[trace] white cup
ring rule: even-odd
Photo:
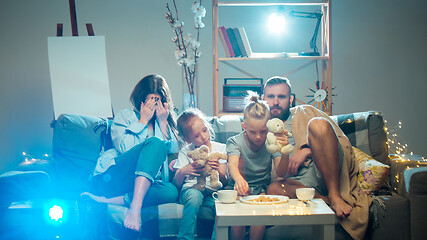
[[[212,193],[212,197],[217,200],[221,201],[223,203],[233,203],[236,201],[237,195],[237,191],[235,190],[219,190],[219,191]]]
[[[302,201],[308,201],[312,200],[315,194],[315,189],[313,188],[297,188],[296,191],[297,198]]]

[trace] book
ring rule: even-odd
[[[243,46],[244,44],[245,51],[248,57],[250,57],[252,55],[252,51],[246,34],[245,29],[243,27],[239,27],[238,29],[242,40]]]
[[[226,30],[232,47],[235,55],[235,57],[240,57],[242,55],[235,36],[232,28],[227,28]]]
[[[232,45],[231,47],[231,43],[226,30],[224,26],[222,26],[219,28],[221,31],[227,46],[229,53],[230,53],[230,57],[235,57],[235,55]]]
[[[231,55],[229,50],[227,46],[227,44],[225,40],[224,36],[221,30],[222,29],[218,29],[219,39],[220,37],[223,46],[226,57],[231,57]]]
[[[240,35],[238,28],[233,28],[233,31],[237,41],[241,54],[242,57],[246,57],[248,56],[244,47],[243,42]]]

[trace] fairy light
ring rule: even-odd
[[[286,194],[285,185],[283,184],[281,184],[281,186],[283,189],[284,194]]]
[[[27,162],[33,161],[36,160],[35,158],[30,155],[30,154],[26,152],[22,152],[22,156],[24,157],[24,161]],[[51,157],[51,155],[50,155],[46,153],[42,155],[45,159],[50,159]]]
[[[402,127],[402,123],[400,120],[396,126],[388,127],[384,127],[388,137],[388,143],[389,153],[394,154],[404,155],[407,154],[408,150],[408,146],[406,143],[399,139],[398,131],[403,128]],[[389,122],[386,120],[383,121],[387,124]],[[413,152],[411,152],[410,155],[413,155]]]
[[[31,155],[25,152],[22,152],[22,154],[24,158],[25,162],[27,162],[33,159],[34,159]]]

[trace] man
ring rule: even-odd
[[[345,230],[355,239],[362,239],[367,229],[369,205],[372,201],[367,195],[359,194],[357,180],[358,167],[354,159],[351,145],[348,139],[335,123],[323,112],[309,105],[305,105],[289,108],[294,100],[291,94],[291,86],[288,79],[281,77],[272,77],[264,84],[264,93],[262,97],[270,107],[271,118],[279,118],[284,121],[287,130],[292,132],[293,137],[288,140],[295,148],[294,153],[289,157],[288,178],[275,181],[268,187],[268,194],[282,194],[295,198],[295,189],[302,186],[316,188],[316,197],[322,197],[332,207]]]

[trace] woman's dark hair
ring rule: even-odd
[[[162,103],[168,103],[168,109],[169,115],[167,120],[169,125],[173,131],[176,131],[176,118],[174,110],[174,106],[171,98],[171,94],[168,86],[165,79],[162,76],[155,74],[151,75],[148,75],[141,79],[136,85],[130,96],[130,101],[135,109],[139,112],[141,107],[141,103],[146,101],[146,97],[150,94],[158,94]],[[176,132],[173,133],[176,134]]]

